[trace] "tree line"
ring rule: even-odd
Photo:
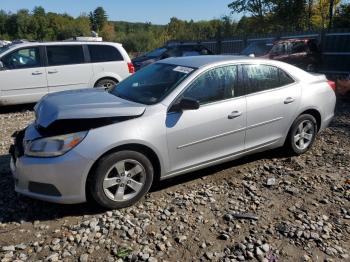
[[[231,36],[264,33],[274,33],[333,28],[350,28],[350,5],[347,1],[333,0],[238,0],[228,5],[228,9],[233,13],[244,13],[237,22],[229,15],[207,21],[186,21],[173,17],[167,25],[154,25],[150,23],[133,23],[121,21],[109,21],[106,11],[100,6],[88,14],[83,14],[75,18],[67,14],[59,14],[45,11],[44,7],[36,7],[31,11],[24,9],[19,10],[15,13],[11,13],[0,10],[0,39],[23,39],[45,41],[63,40],[77,36],[90,36],[92,30],[97,32],[106,41],[113,41],[122,43],[128,52],[143,52],[160,46],[170,40],[195,40],[233,37]]]

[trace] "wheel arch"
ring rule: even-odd
[[[93,174],[96,169],[98,162],[104,157],[114,152],[116,152],[124,150],[130,150],[138,152],[143,154],[147,157],[148,157],[152,164],[154,169],[154,175],[153,184],[154,184],[160,181],[162,166],[161,168],[161,163],[159,158],[157,154],[154,150],[147,146],[142,144],[134,143],[129,143],[131,144],[126,144],[115,147],[109,150],[104,153],[94,162],[89,171],[86,180],[85,187],[85,191],[86,199],[91,199],[89,188],[89,184],[91,180],[91,178]]]
[[[110,76],[104,76],[106,77],[102,77],[94,81],[93,87],[96,87],[97,83],[102,80],[106,80],[107,79],[115,81],[117,83],[121,82],[120,81],[114,77]]]
[[[315,108],[309,108],[304,110],[303,110],[298,114],[295,117],[293,121],[290,125],[288,129],[288,131],[284,138],[284,140],[283,145],[284,143],[284,146],[287,141],[287,139],[291,131],[291,129],[295,120],[302,115],[307,114],[311,115],[316,119],[317,129],[317,133],[318,133],[321,127],[322,122],[322,118],[321,114],[319,110]]]
[[[313,108],[309,108],[311,109],[308,109],[304,111],[297,116],[298,117],[302,115],[307,114],[311,115],[316,119],[317,129],[317,133],[320,130],[322,122],[322,118],[321,114],[318,109]]]

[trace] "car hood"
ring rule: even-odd
[[[42,98],[35,107],[36,125],[46,128],[58,120],[70,120],[93,119],[104,118],[102,119],[121,117],[134,117],[142,115],[146,109],[145,105],[140,104],[125,100],[115,96],[101,89],[83,89],[81,90],[67,91],[50,94]]]

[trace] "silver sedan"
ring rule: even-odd
[[[281,62],[243,57],[223,56],[169,58],[148,66],[126,79],[109,92],[90,89],[57,93],[46,96],[35,106],[36,120],[24,130],[19,132],[11,149],[11,168],[16,181],[15,190],[20,193],[38,199],[60,203],[78,203],[86,201],[88,194],[98,203],[107,208],[120,208],[132,205],[146,194],[154,182],[179,175],[261,151],[281,147],[293,154],[302,154],[312,146],[317,133],[327,127],[333,117],[336,99],[332,84],[322,75],[313,75],[295,67]]]

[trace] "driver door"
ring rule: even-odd
[[[3,70],[0,71],[0,81],[1,99],[4,104],[17,103],[30,103],[38,101],[40,98],[48,93],[47,81],[46,77],[45,68],[43,67],[42,58],[40,47],[27,47],[16,50],[4,56],[1,60],[4,66]]]
[[[195,81],[190,84],[181,96],[199,101],[201,107],[196,110],[185,110],[178,112],[168,112],[166,120],[168,147],[171,164],[171,172],[176,172],[196,166],[229,157],[238,152],[244,150],[245,129],[246,117],[246,100],[238,83],[238,71],[236,65],[230,65],[209,70],[198,77]]]

